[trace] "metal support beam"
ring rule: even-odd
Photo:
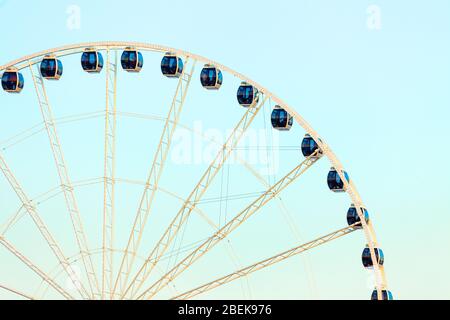
[[[164,254],[178,232],[187,220],[198,202],[204,195],[211,183],[243,136],[246,131],[253,121],[261,108],[267,100],[267,96],[263,96],[255,106],[249,107],[234,129],[225,143],[203,175],[177,214],[140,269],[125,292],[122,298],[129,293],[132,298],[141,287],[159,260]]]
[[[73,190],[73,187],[70,179],[57,132],[56,126],[46,91],[43,78],[37,64],[34,72],[30,62],[29,67],[33,80],[41,112],[48,136],[52,152],[62,188],[64,191],[65,202],[69,212],[78,246],[83,259],[82,259],[87,276],[89,285],[94,299],[96,293],[98,294],[100,290],[92,261],[89,252],[86,236],[83,229],[81,218]]]
[[[67,299],[72,300],[74,299],[69,293],[60,286],[33,263],[21,253],[10,243],[3,237],[0,237],[0,242],[4,247],[18,258],[34,272],[63,296]]]
[[[67,275],[74,283],[78,281],[75,276],[71,267],[59,246],[49,231],[47,227],[39,215],[34,204],[29,199],[19,183],[8,166],[4,159],[0,154],[0,170],[2,171],[10,185],[17,195],[22,205],[30,216],[50,248],[63,268]],[[80,289],[77,285],[77,288],[83,298],[88,298],[88,294],[85,288],[81,285]]]
[[[15,289],[10,288],[4,285],[0,284],[0,289],[2,289],[6,291],[10,292],[17,295],[29,300],[35,300],[34,298],[27,294],[21,292]]]
[[[102,267],[102,299],[105,299],[105,295],[109,295],[110,300],[112,298],[114,255],[114,241],[115,201],[115,177],[116,155],[116,122],[117,106],[116,102],[117,82],[117,72],[118,68],[117,51],[114,51],[114,60],[111,62],[110,50],[107,48],[106,75],[106,98],[105,121],[104,152],[104,199],[103,212]]]
[[[18,210],[16,210],[14,214],[10,217],[0,229],[0,236],[5,236],[5,235],[10,228],[15,225],[20,218],[21,218],[24,211],[24,207],[22,206],[20,206]]]
[[[147,179],[134,222],[119,270],[113,292],[118,289],[121,294],[125,288],[131,271],[141,242],[144,229],[148,218],[150,214],[153,202],[170,148],[172,140],[181,112],[183,108],[194,70],[195,70],[196,61],[194,60],[189,72],[186,71],[189,64],[189,57],[186,59],[183,71],[179,78],[178,83],[165,123],[155,155],[152,162],[150,172]]]
[[[261,208],[265,205],[305,172],[319,159],[318,150],[306,159],[276,183],[257,199],[254,201],[229,222],[187,256],[160,279],[140,295],[139,294],[138,299],[150,299],[171,281],[172,281],[196,261],[210,250],[246,221]]]
[[[351,233],[356,230],[353,225],[338,230],[299,246],[253,264],[249,266],[207,283],[194,289],[190,290],[175,297],[171,300],[186,300],[213,289],[260,270],[268,267],[304,252]]]

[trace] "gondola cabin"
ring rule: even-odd
[[[2,76],[2,87],[4,91],[11,93],[20,93],[22,90],[24,86],[24,79],[23,75],[19,72],[17,68],[13,67],[11,67],[6,69]]]
[[[205,65],[201,72],[200,77],[201,83],[203,87],[209,90],[218,90],[221,86],[223,82],[223,76],[221,70],[211,65],[206,64],[208,65]]]
[[[289,131],[293,124],[293,117],[285,110],[281,107],[277,105],[273,110],[271,115],[271,119],[272,127],[277,130],[284,131]]]
[[[316,155],[315,157],[321,157],[323,153],[318,144],[309,134],[306,134],[302,141],[301,146],[302,153],[304,157],[309,157],[313,155],[317,150],[319,150]]]
[[[237,94],[237,99],[239,104],[244,107],[251,107],[255,105],[258,101],[259,95],[258,89],[251,85],[245,82],[242,82],[238,89]]]
[[[181,58],[174,54],[168,53],[166,53],[161,62],[161,73],[167,77],[175,78],[179,78],[182,74],[184,65],[183,66],[183,61]]]
[[[381,290],[381,300],[393,300],[393,296],[391,292],[387,290]],[[378,295],[378,293],[376,289],[374,289],[371,296],[371,300],[379,300]]]
[[[364,267],[369,269],[372,268],[373,268],[373,263],[370,252],[370,248],[368,247],[367,247],[363,250],[362,257],[362,262]],[[382,250],[378,248],[374,248],[375,256],[380,266],[384,264],[384,255]]]
[[[341,177],[337,171],[334,167],[332,167],[329,172],[327,178],[327,183],[330,190],[334,192],[345,192],[346,188],[344,182],[341,178]],[[347,173],[343,169],[341,173],[349,184],[350,180],[350,179]]]
[[[348,210],[347,213],[347,222],[349,226],[352,225],[356,224],[354,228],[362,228],[361,220],[358,214],[357,209],[353,203]],[[365,222],[368,223],[369,221],[369,214],[366,208],[362,207],[360,207],[360,209],[364,217]]]
[[[89,73],[100,73],[103,67],[104,63],[103,57],[101,53],[94,49],[86,49],[83,53],[81,57],[81,65],[84,71],[88,72]]]
[[[43,78],[50,80],[59,80],[61,77],[63,73],[63,67],[62,62],[53,55],[49,55],[44,57],[40,65],[40,71]]]
[[[121,56],[121,63],[123,70],[127,71],[128,72],[136,72],[134,73],[140,72],[142,68],[144,63],[142,54],[137,50],[132,48],[128,48],[123,51],[123,52]]]

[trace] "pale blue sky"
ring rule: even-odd
[[[0,0],[1,38],[0,64],[37,51],[66,44],[89,41],[124,40],[156,43],[187,50],[210,58],[241,72],[270,89],[296,109],[329,143],[355,181],[373,217],[376,231],[386,255],[386,271],[391,290],[397,298],[450,298],[450,278],[447,267],[450,262],[450,236],[449,159],[450,75],[450,2],[445,0],[417,1],[348,0],[344,1],[319,0],[265,1],[128,1],[125,9],[122,1],[34,1]],[[362,266],[350,267],[354,262],[359,263],[359,249],[364,247],[363,239],[359,237],[356,244],[348,244],[357,250],[352,261],[339,261],[339,253],[327,251],[343,269],[323,270],[320,257],[313,266],[320,298],[339,297],[336,286],[342,286],[338,270],[362,270]],[[80,29],[70,30],[67,26],[67,7],[77,5],[81,10]],[[379,7],[381,30],[371,30],[367,25],[367,9],[371,4]],[[342,297],[363,298],[370,292],[364,284],[359,287],[342,287]],[[11,104],[13,98],[0,94],[0,107]],[[18,125],[16,132],[35,124],[37,120],[24,118],[27,125]],[[311,233],[311,238],[337,228],[331,226]],[[55,101],[62,102],[68,92],[55,91]],[[298,137],[280,145],[299,143],[302,135],[299,129]],[[127,103],[136,105],[145,100],[130,97]],[[281,297],[297,297],[290,287]],[[80,80],[73,78],[67,82],[73,87],[79,85]],[[340,209],[330,214],[343,216],[346,209]],[[365,281],[364,270],[358,279],[350,282]],[[32,86],[29,80],[25,85],[31,95]],[[261,250],[262,258],[271,254]],[[235,87],[228,90],[233,94]]]

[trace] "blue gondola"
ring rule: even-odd
[[[308,134],[306,134],[303,140],[301,145],[302,153],[305,157],[309,157],[313,154],[319,149],[319,152],[318,152],[316,157],[320,157],[323,153],[316,141]]]
[[[329,171],[327,179],[328,186],[332,192],[345,192],[346,190],[344,182],[337,171],[333,166]],[[350,179],[347,173],[343,169],[340,173],[344,176],[348,184],[350,181]]]
[[[43,78],[50,80],[59,80],[61,77],[63,73],[63,67],[62,62],[53,55],[49,55],[44,57],[40,65],[40,71]]]
[[[121,58],[121,64],[123,69],[128,72],[140,72],[143,66],[144,60],[143,62],[143,57],[142,55],[138,50],[130,48],[126,48],[123,52]]]
[[[351,205],[347,212],[347,222],[349,226],[357,223],[358,224],[354,227],[357,228],[362,228],[361,220],[357,212],[357,210],[354,204],[351,204]],[[369,221],[369,214],[366,208],[362,207],[360,208],[364,217],[364,221],[365,220],[367,224]]]
[[[393,300],[393,296],[391,292],[387,290],[381,290],[381,294],[382,296],[381,300]],[[371,300],[378,300],[378,293],[376,289],[375,288],[371,295]]]
[[[19,72],[17,68],[12,67],[6,69],[2,76],[2,87],[4,91],[11,93],[20,93],[22,90],[24,86],[24,80],[23,75]]]
[[[373,262],[371,257],[370,250],[367,246],[363,251],[362,256],[362,262],[364,267],[367,268],[372,268],[373,266]],[[378,248],[374,248],[376,258],[380,266],[384,264],[384,255],[382,250]]]
[[[285,110],[281,107],[277,105],[276,105],[271,115],[271,121],[273,128],[278,130],[285,131],[290,130],[293,124],[293,117]]]
[[[163,74],[164,75],[168,77],[173,77],[177,78],[180,77],[183,71],[183,66],[184,68],[183,62],[181,58],[174,54],[169,53],[165,53],[167,54],[162,58],[161,65],[161,70]]]
[[[221,86],[223,82],[223,76],[221,70],[211,65],[206,64],[208,65],[205,65],[201,72],[200,77],[201,83],[203,87],[209,90],[218,90]]]
[[[257,103],[259,99],[259,92],[257,88],[245,82],[242,82],[238,89],[237,93],[237,97],[238,103],[242,106],[246,107],[250,107]]]
[[[101,53],[94,49],[86,49],[83,53],[81,57],[81,64],[84,71],[91,73],[100,73],[103,67],[104,63],[103,57]]]

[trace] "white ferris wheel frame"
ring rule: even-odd
[[[172,53],[178,56],[182,56],[195,62],[200,62],[214,66],[255,87],[261,93],[283,108],[294,117],[295,121],[312,137],[319,146],[324,156],[328,158],[331,164],[336,170],[344,184],[345,191],[349,196],[356,209],[358,215],[360,219],[373,264],[373,269],[378,299],[382,299],[382,290],[387,290],[387,283],[384,268],[384,266],[379,264],[375,251],[379,246],[375,233],[371,217],[367,224],[361,208],[365,208],[363,201],[352,179],[348,182],[343,173],[344,167],[327,143],[297,111],[280,98],[258,83],[238,72],[226,66],[202,56],[178,49],[160,45],[137,42],[107,41],[100,42],[88,42],[68,45],[41,51],[12,61],[4,65],[0,66],[0,73],[11,67],[17,68],[19,70],[29,67],[41,62],[42,58],[47,55],[52,55],[59,57],[81,53],[88,49],[93,49],[101,51],[114,51],[123,50],[130,47],[137,50],[164,53]],[[111,104],[111,100],[116,98],[110,96],[111,92],[107,90],[107,104]],[[345,230],[332,235],[332,239],[343,232],[345,234],[349,231]],[[105,65],[110,63],[108,54],[107,62],[105,60]],[[114,81],[110,75],[107,75],[110,81]],[[117,69],[117,60],[113,68]],[[278,259],[283,256],[271,257]],[[107,73],[111,71],[108,65]],[[300,251],[305,251],[302,246]],[[293,249],[298,251],[298,247]],[[8,291],[14,292],[12,289]]]

